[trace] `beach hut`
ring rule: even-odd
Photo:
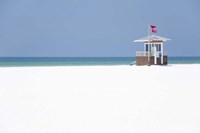
[[[163,46],[165,41],[171,40],[168,38],[163,37],[156,35],[150,35],[133,41],[135,42],[139,42],[143,43],[144,47],[144,50],[142,51],[136,51],[136,65],[167,65],[168,61],[168,57],[164,50]]]

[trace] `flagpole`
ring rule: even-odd
[[[149,33],[150,35],[149,31],[150,25],[148,23],[148,65],[150,65],[150,42]]]

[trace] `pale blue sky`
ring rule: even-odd
[[[75,57],[90,56],[135,56],[135,50],[143,50],[143,46],[132,42],[133,40],[147,35],[147,24],[153,24],[157,26],[157,34],[166,37],[173,39],[167,43],[164,50],[171,56],[200,56],[200,7],[199,9],[200,1],[198,0],[0,0],[0,56],[71,56]]]

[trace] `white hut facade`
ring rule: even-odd
[[[135,40],[133,41],[135,42],[139,42],[143,43],[144,47],[144,50],[142,51],[136,51],[136,65],[167,65],[168,61],[168,56],[165,54],[163,45],[165,44],[163,43],[171,39],[155,35],[151,35]]]

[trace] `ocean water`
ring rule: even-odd
[[[135,57],[0,57],[0,67],[14,67],[33,66],[86,66],[105,65],[109,66],[112,65],[129,65],[133,62],[135,61]],[[169,57],[168,62],[168,64],[200,64],[200,57]]]

